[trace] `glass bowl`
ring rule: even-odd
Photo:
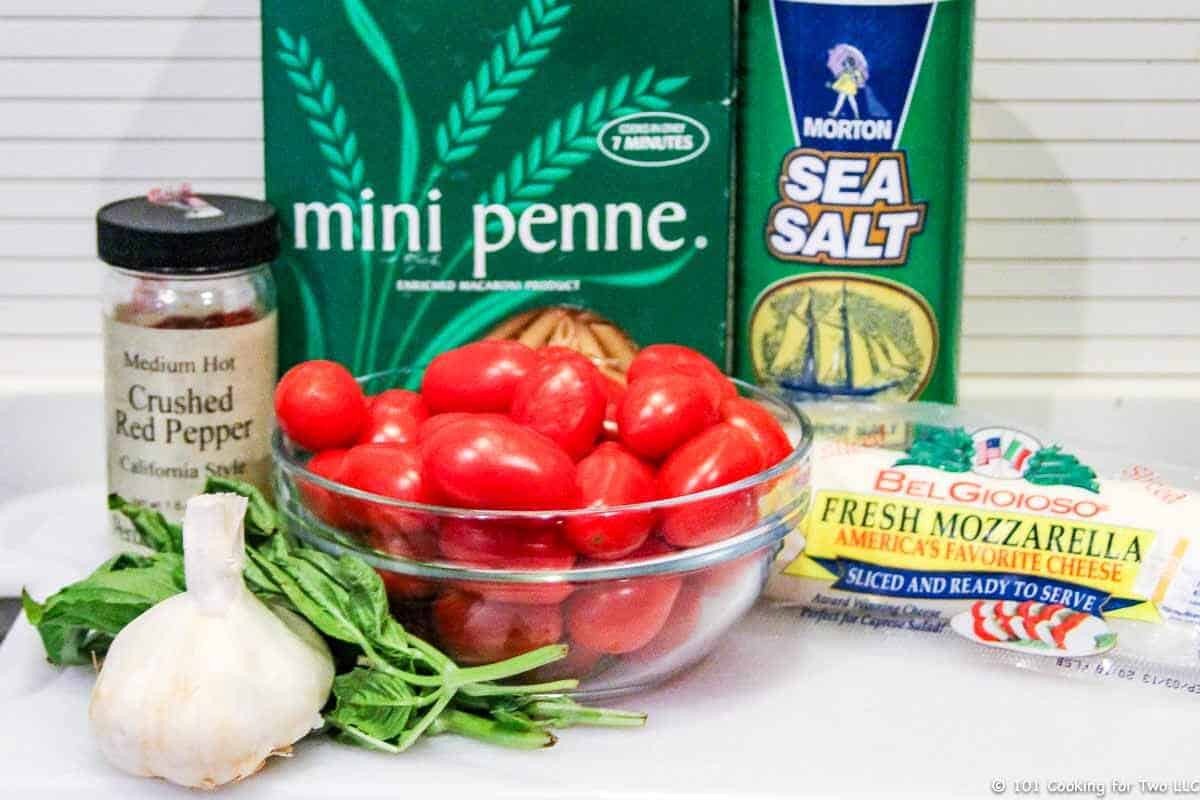
[[[274,441],[276,498],[292,532],[308,544],[336,556],[350,552],[371,564],[383,576],[395,615],[410,631],[429,640],[463,664],[487,663],[560,641],[570,646],[568,657],[528,675],[532,681],[578,678],[580,696],[599,697],[641,690],[682,672],[706,656],[721,637],[758,599],[783,538],[797,528],[809,504],[811,425],[793,405],[748,384],[735,381],[741,394],[760,403],[777,417],[797,446],[790,456],[770,469],[730,485],[691,495],[635,505],[535,512],[471,510],[406,502],[364,492],[310,473],[305,466],[311,456],[276,432]],[[578,558],[566,565],[560,555],[542,558],[541,552],[562,553],[560,533],[568,525],[640,523],[655,528],[640,557],[606,562]],[[359,379],[368,395],[405,384],[409,373],[392,371]],[[526,551],[518,569],[496,549],[514,537],[541,544]],[[659,537],[666,525],[688,531],[690,539],[708,542],[688,549],[673,549]],[[374,520],[372,528],[351,523],[350,518]]]

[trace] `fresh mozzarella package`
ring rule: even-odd
[[[1041,433],[946,405],[818,405],[806,409],[819,433],[813,455],[813,496],[804,524],[785,545],[767,594],[815,623],[943,637],[959,646],[1026,668],[1144,684],[1193,693],[1200,692],[1200,542],[1200,503],[1196,473],[1060,442]]]

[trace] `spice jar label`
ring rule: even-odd
[[[174,330],[142,327],[106,319],[106,410],[109,447],[108,467],[109,489],[129,500],[155,508],[170,519],[181,520],[186,500],[198,492],[209,476],[235,478],[268,487],[270,468],[270,438],[273,422],[272,379],[260,380],[256,376],[275,376],[278,362],[275,312],[254,322],[225,328]]]

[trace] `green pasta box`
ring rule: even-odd
[[[683,342],[727,364],[731,290],[732,107],[736,10],[731,0],[700,0],[686,4],[617,0],[338,0],[324,3],[262,0],[267,194],[284,222],[284,253],[275,266],[280,296],[281,366],[316,357],[338,360],[359,374],[422,365],[446,349],[489,336],[574,346],[621,373],[637,346],[659,341]]]
[[[745,0],[739,215],[738,371],[742,376],[778,387],[794,399],[955,400],[961,299],[974,0]]]

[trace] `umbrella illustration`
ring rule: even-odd
[[[867,84],[870,77],[870,71],[868,60],[860,49],[848,43],[840,43],[828,51],[827,67],[834,77],[833,82],[826,85],[838,94],[837,103],[829,115],[835,118],[839,116],[844,106],[848,103],[855,119],[861,118],[857,96],[860,90],[865,94],[868,115],[872,117],[887,117],[888,113]]]

